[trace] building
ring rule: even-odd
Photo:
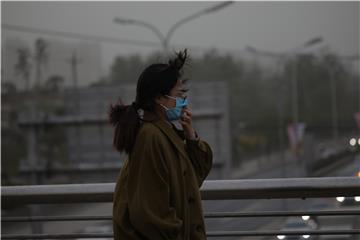
[[[68,90],[65,94],[65,108],[68,113],[78,119],[102,119],[103,121],[96,124],[84,124],[80,126],[70,126],[67,128],[69,149],[69,156],[70,162],[75,162],[83,166],[89,165],[100,166],[116,166],[126,156],[121,156],[112,148],[113,130],[112,126],[107,122],[107,113],[110,102],[115,103],[120,97],[125,104],[129,104],[135,99],[136,85],[127,85],[125,86],[103,86],[82,88],[78,90],[78,97],[74,90]],[[225,82],[200,82],[192,85],[188,94],[188,98],[190,102],[190,107],[193,111],[193,123],[201,138],[205,139],[212,147],[214,154],[214,170],[212,174],[214,178],[220,178],[225,175],[230,170],[231,160],[231,149],[229,123],[228,101],[227,86]]]
[[[67,89],[59,96],[63,97],[62,105],[64,109],[64,114],[60,116],[53,116],[49,115],[44,118],[44,114],[40,114],[41,119],[36,120],[37,124],[33,124],[37,114],[28,114],[29,120],[23,114],[20,126],[27,126],[27,137],[29,146],[27,158],[21,163],[23,173],[32,174],[35,170],[43,175],[38,182],[51,182],[51,179],[42,179],[46,171],[54,176],[61,177],[61,183],[102,182],[113,182],[126,156],[120,154],[112,147],[113,133],[113,127],[109,124],[107,114],[110,103],[115,103],[120,97],[125,104],[130,104],[135,98],[135,85],[126,85],[124,86],[104,86],[88,87],[77,89]],[[231,170],[231,149],[229,121],[227,86],[225,82],[204,82],[193,84],[190,88],[188,95],[190,107],[193,111],[193,124],[200,137],[208,142],[212,147],[214,159],[214,165],[208,179],[223,179]],[[64,130],[66,136],[64,141],[67,146],[66,161],[57,161],[41,157],[35,149],[37,148],[36,137],[44,126],[49,126],[49,123]],[[67,180],[63,180],[65,175]]]
[[[53,76],[61,76],[64,80],[64,86],[73,86],[75,81],[79,87],[88,85],[92,82],[99,80],[101,76],[101,48],[99,43],[93,42],[63,40],[47,38],[41,38],[44,39],[47,45],[46,51],[48,56],[46,64],[41,66],[41,78],[39,81],[42,85],[46,80]],[[16,85],[17,89],[21,90],[25,90],[25,82],[21,75],[17,74],[15,69],[18,59],[18,49],[22,48],[26,48],[30,51],[30,56],[29,60],[30,64],[30,86],[33,86],[36,82],[37,74],[36,68],[34,44],[36,39],[32,42],[26,41],[20,38],[12,37],[5,37],[4,41],[2,43],[2,81],[10,81]]]

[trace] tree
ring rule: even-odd
[[[60,75],[53,75],[49,77],[45,83],[44,88],[46,91],[55,92],[59,92],[62,88],[63,90],[64,84],[64,77]]]
[[[1,82],[1,90],[2,94],[6,94],[8,95],[15,94],[17,91],[16,85],[13,83],[9,81],[5,81],[7,82]]]
[[[356,110],[356,93],[354,90],[354,84],[352,80],[351,75],[346,68],[337,55],[328,50],[321,52],[320,56],[306,55],[301,55],[291,61],[286,62],[283,78],[285,80],[291,79],[292,75],[292,69],[295,63],[297,67],[298,91],[299,113],[299,120],[306,122],[306,129],[319,136],[329,137],[331,133],[332,119],[332,100],[331,81],[334,80],[336,87],[336,106],[341,114],[338,115],[338,123],[344,132],[339,134],[343,134],[354,129],[355,125],[353,114]],[[291,95],[287,94],[285,102],[287,102],[286,109],[288,119],[291,119]],[[287,80],[289,87],[291,83]]]
[[[226,81],[230,79],[238,78],[241,74],[243,69],[242,67],[242,63],[234,61],[233,57],[229,54],[223,55],[219,54],[216,49],[212,49],[206,52],[205,52],[202,58],[195,59],[191,59],[191,62],[188,70],[189,78],[198,81]]]
[[[2,139],[1,144],[1,159],[2,159],[1,163],[2,181],[3,181],[2,185],[10,185],[12,177],[18,174],[21,159],[26,158],[26,149],[27,145],[25,137],[23,132],[17,128],[6,128],[2,127],[1,132]]]
[[[136,83],[137,80],[140,74],[144,67],[144,64],[142,60],[139,55],[133,55],[129,57],[120,56],[116,57],[114,62],[111,67],[110,72],[110,76],[111,82],[115,84],[119,84]]]
[[[21,75],[24,80],[25,84],[25,91],[29,91],[30,83],[30,76],[31,66],[30,59],[31,55],[30,54],[30,50],[26,47],[20,47],[22,48],[17,49],[17,62],[15,65],[15,70],[16,74]]]
[[[45,169],[46,173],[46,177],[50,178],[52,173],[51,171],[55,163],[67,164],[69,159],[68,158],[68,151],[66,131],[62,127],[56,126],[50,126],[45,124],[39,132],[38,141],[38,149],[39,157],[43,160],[42,164],[44,164]]]
[[[44,39],[40,38],[38,38],[35,42],[35,55],[34,59],[36,64],[36,88],[39,88],[42,82],[42,76],[43,72],[42,69],[47,66],[48,60],[48,44]]]
[[[276,73],[271,73],[258,65],[250,63],[243,59],[236,60],[229,54],[221,54],[214,48],[197,58],[191,58],[189,66],[185,71],[186,76],[191,82],[224,81],[228,83],[229,94],[230,122],[232,127],[239,125],[245,126],[240,130],[231,131],[234,135],[232,141],[234,143],[239,142],[245,145],[240,149],[261,155],[259,149],[268,144],[276,144],[279,137],[279,128],[283,129],[284,136],[287,123],[292,119],[292,83],[293,71],[295,64],[297,68],[299,115],[299,121],[305,121],[308,130],[317,135],[330,134],[331,120],[331,96],[330,82],[331,77],[335,77],[336,86],[337,106],[339,110],[339,125],[343,131],[339,134],[355,129],[353,114],[356,110],[358,88],[358,82],[348,71],[337,55],[329,51],[320,52],[316,57],[312,55],[302,55],[286,60]],[[155,52],[144,61],[135,57],[117,57],[112,65],[111,78],[112,83],[135,83],[142,69],[149,64],[156,62],[167,62],[161,55]],[[330,69],[337,69],[332,74]],[[261,141],[254,141],[254,139],[261,139]]]
[[[27,145],[25,137],[24,132],[19,129],[17,125],[18,118],[19,98],[21,98],[20,94],[17,94],[16,87],[12,82],[7,81],[1,83],[2,87],[2,98],[1,119],[2,123],[1,128],[1,139],[2,137],[1,146],[1,169],[3,185],[12,185],[12,177],[18,174],[19,167],[21,159],[26,158],[26,149]]]

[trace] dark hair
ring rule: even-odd
[[[160,95],[160,96],[169,94],[170,90],[175,86],[178,80],[182,75],[182,69],[188,58],[187,49],[183,51],[175,52],[176,56],[174,59],[170,59],[167,64],[161,63],[156,63],[149,66],[143,70],[139,77],[137,84],[135,101],[129,105],[125,105],[120,101],[114,105],[110,104],[109,111],[109,121],[115,128],[113,142],[113,146],[117,151],[129,154],[132,150],[142,121],[145,121],[139,117],[138,112],[139,109],[154,112],[155,110],[155,98]]]

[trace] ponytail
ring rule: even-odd
[[[130,105],[124,105],[121,101],[114,105],[110,104],[108,115],[109,115],[109,123],[115,127],[113,142],[113,146],[116,150],[120,152],[124,152],[128,154],[132,151],[136,138],[138,132],[140,127],[140,120],[137,112],[138,108],[136,102],[134,102]]]

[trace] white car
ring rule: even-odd
[[[101,233],[112,234],[113,232],[113,230],[112,225],[107,225],[104,224],[100,225],[91,225],[86,227],[78,233]],[[102,240],[113,240],[113,238],[79,238],[76,240],[95,240],[93,239]]]
[[[359,205],[360,203],[360,196],[350,197],[343,197],[339,196],[341,197],[336,197],[336,201],[341,205]]]
[[[317,229],[317,225],[313,220],[312,222],[310,218],[308,221],[304,221],[301,217],[289,217],[284,225],[281,229],[280,231],[303,231],[303,232],[316,230]],[[305,234],[299,235],[277,235],[277,239],[282,240],[302,240],[309,239],[313,240],[318,239],[318,236],[304,233]]]

